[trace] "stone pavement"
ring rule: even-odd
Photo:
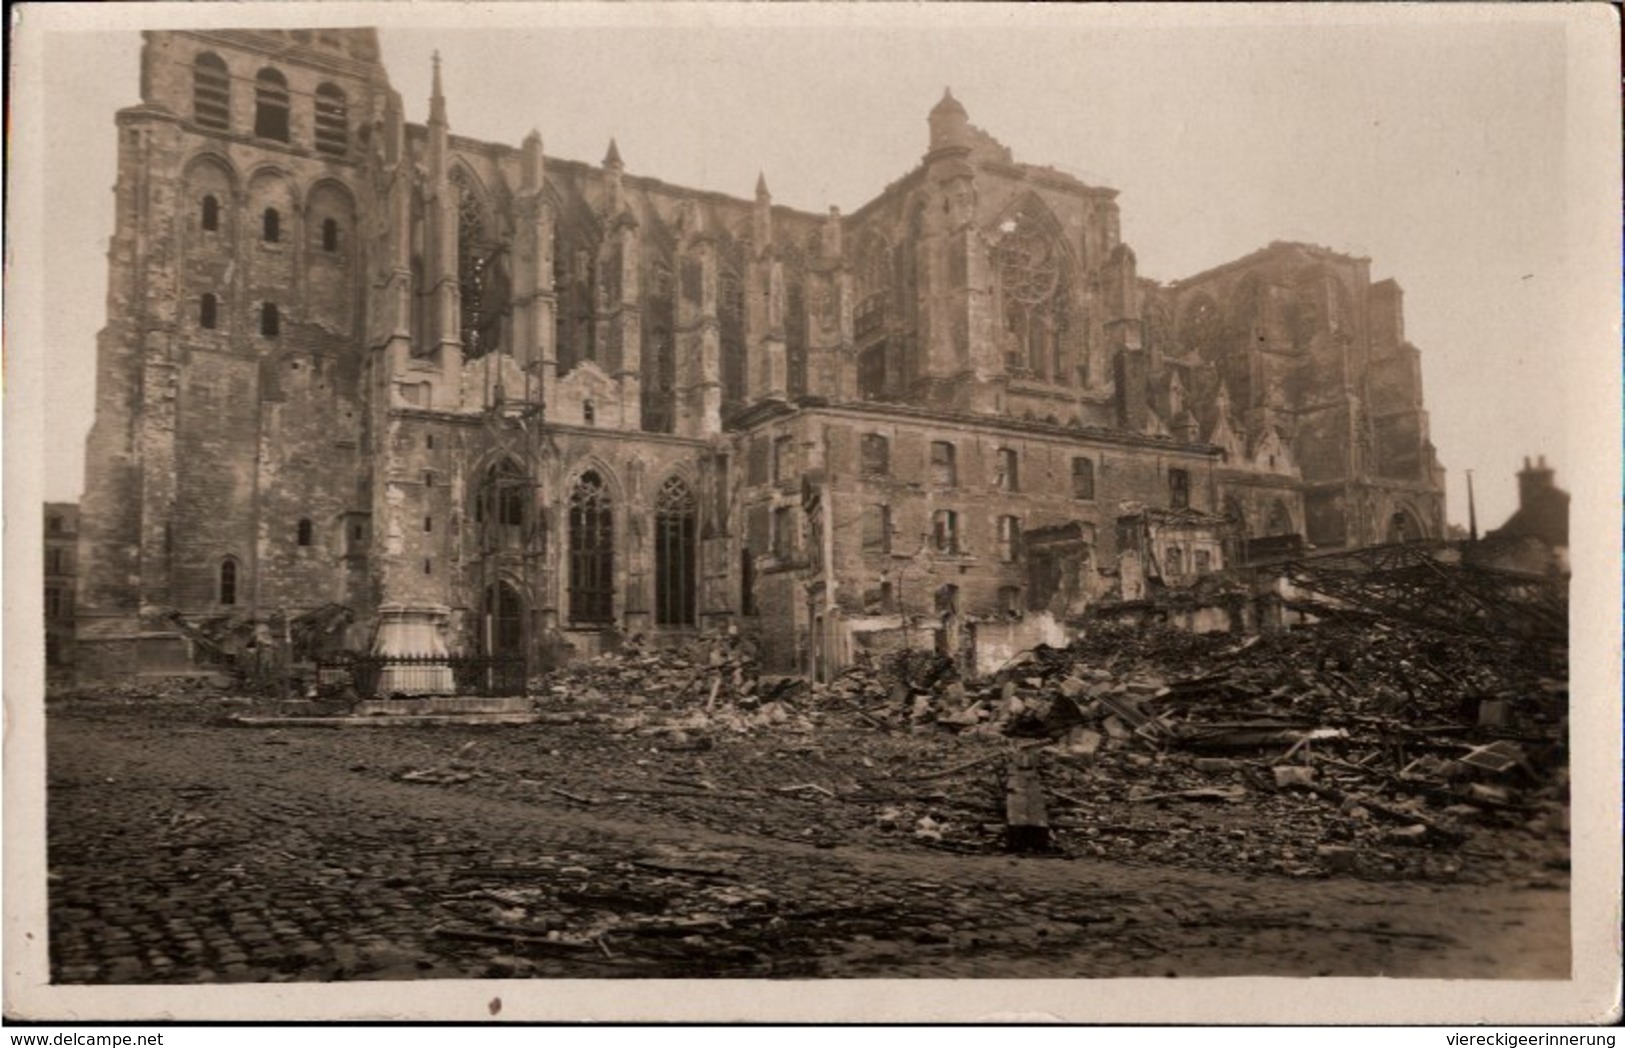
[[[665,752],[636,737],[606,738],[599,727],[558,725],[368,729],[252,729],[229,725],[207,704],[124,704],[81,699],[50,708],[48,816],[51,978],[67,984],[501,977],[1050,977],[1275,974],[1560,977],[1567,971],[1567,878],[1530,861],[1497,867],[1473,883],[1293,879],[1105,859],[956,854],[869,826],[885,799],[785,787],[838,785],[841,764],[808,739],[730,739],[705,752]],[[944,818],[998,820],[972,793],[939,796]],[[916,766],[947,767],[968,753],[899,741],[924,748]]]

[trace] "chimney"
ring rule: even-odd
[[[1531,466],[1528,456],[1524,461],[1524,469],[1518,473],[1519,495],[1520,507],[1532,506],[1546,492],[1553,488],[1554,471],[1547,466],[1543,455],[1538,458],[1536,465]]]

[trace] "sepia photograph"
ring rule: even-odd
[[[18,7],[7,265],[6,1014],[19,1018],[846,1021],[1606,1022],[1619,1017],[1619,24],[1607,6],[726,4],[206,4]]]

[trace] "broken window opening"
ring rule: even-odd
[[[322,83],[316,90],[314,104],[315,148],[319,152],[335,156],[343,156],[347,151],[348,128],[347,123],[347,101],[344,91],[330,83]]]
[[[1072,460],[1072,484],[1073,498],[1080,500],[1093,500],[1095,496],[1095,475],[1093,459],[1079,457]]]
[[[862,547],[865,552],[889,553],[891,548],[891,527],[889,505],[868,505],[863,508],[861,524]]]
[[[786,505],[773,509],[772,553],[780,559],[788,559],[793,555],[795,538],[793,508]]]
[[[1001,560],[1007,563],[1017,561],[1019,553],[1019,545],[1021,530],[1020,519],[1014,516],[1002,516],[998,518],[998,541]]]
[[[220,605],[235,606],[238,574],[238,568],[237,561],[231,557],[227,557],[221,562],[218,578],[218,597]]]
[[[595,423],[595,408],[593,402],[589,400],[583,402],[582,409],[583,421],[586,426],[593,426]]]
[[[754,591],[755,575],[755,555],[750,548],[745,547],[741,549],[740,572],[740,607],[742,616],[756,617],[759,613]]]
[[[861,472],[869,476],[887,476],[889,472],[889,441],[886,436],[879,434],[865,434],[862,439],[861,448]]]
[[[585,624],[609,623],[613,618],[614,552],[614,529],[611,498],[603,480],[597,472],[588,470],[579,478],[570,493],[570,552],[569,610],[571,622]]]
[[[691,489],[680,477],[670,477],[663,483],[656,501],[656,624],[664,626],[691,626],[695,624],[697,503]]]
[[[286,79],[278,70],[266,68],[257,73],[256,85],[255,136],[285,143],[290,140],[289,121],[290,98]]]
[[[325,252],[332,253],[337,252],[339,248],[339,227],[337,221],[332,218],[326,218],[322,224],[322,248]]]
[[[223,130],[229,128],[230,98],[230,76],[225,61],[212,52],[202,52],[195,57],[193,67],[193,118],[201,126]]]
[[[1170,500],[1170,507],[1176,509],[1189,509],[1189,475],[1187,471],[1182,469],[1170,469],[1168,473]]]
[[[934,512],[932,520],[932,540],[934,550],[939,553],[956,554],[960,552],[959,528],[958,513],[952,510],[942,509]]]
[[[278,307],[275,303],[267,302],[262,304],[260,322],[260,333],[267,337],[278,337],[280,332],[280,319]]]
[[[218,232],[220,208],[218,199],[212,195],[204,195],[201,204],[201,229],[207,232]]]
[[[205,329],[215,329],[217,322],[217,300],[215,295],[211,293],[206,293],[201,296],[199,311],[199,326]]]
[[[937,441],[930,444],[930,462],[932,483],[938,487],[953,487],[957,485],[956,451],[955,445],[950,442]]]
[[[997,490],[1008,492],[1019,492],[1019,462],[1017,450],[1002,447],[997,453],[995,468],[995,486]]]
[[[312,545],[313,537],[313,524],[309,518],[302,518],[296,524],[296,541],[298,546],[305,547]]]
[[[791,481],[791,456],[793,452],[792,438],[788,436],[776,437],[773,443],[772,472],[772,482],[782,487]]]
[[[280,213],[275,207],[265,209],[262,220],[262,241],[269,243],[280,243]]]

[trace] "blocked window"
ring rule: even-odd
[[[865,552],[889,552],[891,543],[891,528],[889,507],[884,505],[868,505],[863,507],[861,524],[862,532],[862,547]]]
[[[879,434],[866,434],[862,437],[860,451],[862,474],[870,476],[885,476],[889,474],[889,441],[886,436]]]
[[[1019,479],[1019,457],[1016,449],[1006,448],[999,448],[996,455],[994,474],[994,485],[997,490],[1012,492],[1020,490]]]
[[[262,304],[260,319],[260,334],[267,337],[277,337],[280,333],[280,318],[278,306],[274,303],[268,302]]]
[[[347,101],[344,91],[330,83],[322,83],[316,90],[314,102],[315,149],[319,152],[335,156],[343,156],[347,151],[348,137],[347,114]]]
[[[1188,471],[1181,469],[1170,469],[1168,473],[1170,506],[1175,509],[1188,509],[1190,502],[1190,483]]]
[[[220,207],[218,199],[212,195],[206,195],[202,198],[201,205],[200,224],[204,231],[213,232],[219,230]]]
[[[255,97],[256,103],[254,132],[257,137],[288,143],[290,136],[290,125],[289,118],[290,98],[286,78],[276,69],[266,68],[257,73]]]
[[[215,295],[211,293],[206,293],[201,296],[199,307],[199,326],[205,329],[214,329],[217,325],[217,300]]]
[[[1084,500],[1093,500],[1095,496],[1095,472],[1093,459],[1080,457],[1072,459],[1072,494],[1075,499]]]
[[[997,534],[1000,559],[1005,562],[1014,562],[1018,557],[1019,553],[1021,529],[1019,518],[1012,516],[999,516],[997,523]]]
[[[296,539],[298,546],[307,547],[312,544],[313,536],[313,528],[312,521],[307,518],[302,518],[297,522],[296,531]]]
[[[200,125],[216,129],[226,129],[229,125],[230,99],[230,76],[225,62],[217,55],[211,52],[202,52],[195,57],[193,65],[193,118]]]
[[[939,553],[960,553],[959,518],[956,511],[943,509],[934,512],[932,520],[932,548]]]
[[[218,602],[223,605],[235,605],[237,596],[238,570],[237,560],[229,557],[223,560],[220,566],[218,576]]]
[[[953,487],[957,485],[956,446],[950,442],[937,441],[930,444],[930,467],[932,484],[939,487]]]
[[[323,251],[331,253],[338,251],[340,246],[339,227],[337,221],[332,218],[326,218],[322,224],[322,247]]]
[[[262,221],[262,241],[269,243],[275,243],[280,242],[280,212],[275,208],[268,208],[263,212]]]

